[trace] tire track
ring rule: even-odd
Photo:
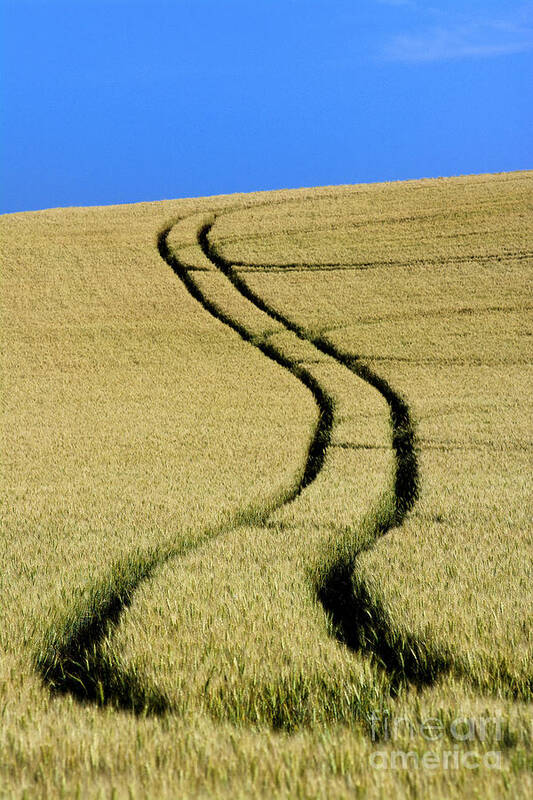
[[[172,710],[170,700],[155,687],[150,686],[142,675],[124,667],[119,659],[110,655],[108,643],[123,614],[131,605],[135,592],[171,559],[186,555],[216,537],[242,526],[263,525],[272,513],[295,499],[316,477],[323,466],[333,424],[333,400],[309,371],[300,364],[287,358],[268,341],[268,335],[259,340],[243,326],[229,316],[201,291],[190,273],[197,272],[197,268],[181,264],[169,249],[167,237],[175,222],[158,234],[157,245],[160,255],[175,272],[194,299],[211,315],[232,329],[245,341],[256,347],[267,357],[293,374],[313,395],[319,414],[309,446],[304,466],[291,485],[282,490],[278,496],[267,498],[263,504],[239,511],[220,525],[203,531],[200,535],[166,547],[132,555],[116,563],[102,579],[87,587],[83,595],[74,602],[64,617],[56,620],[49,626],[34,657],[34,664],[45,685],[55,694],[69,694],[79,701],[107,705],[138,714],[162,714]]]
[[[393,487],[385,491],[376,507],[367,514],[360,529],[339,546],[333,541],[323,556],[323,562],[313,581],[317,597],[331,621],[335,637],[350,649],[369,653],[389,675],[393,692],[408,683],[420,686],[434,683],[440,675],[451,670],[451,653],[434,651],[428,644],[411,635],[396,631],[382,605],[371,594],[362,579],[354,574],[358,555],[373,546],[378,539],[401,524],[418,499],[419,491],[419,476],[415,427],[407,402],[386,380],[375,372],[357,356],[343,351],[322,335],[314,335],[269,304],[248,285],[235,265],[220,254],[209,237],[217,216],[202,227],[197,238],[204,254],[230,281],[243,297],[299,338],[312,344],[318,352],[331,358],[378,391],[388,403],[392,434],[391,443],[395,460]]]
[[[355,355],[338,347],[322,332],[315,335],[270,305],[247,284],[243,273],[256,271],[251,263],[248,270],[242,270],[238,262],[232,262],[223,257],[210,238],[214,220],[200,231],[199,242],[203,252],[231,282],[244,297],[300,338],[312,344],[319,352],[332,358],[377,390],[385,399],[389,407],[392,436],[391,444],[395,459],[395,471],[393,485],[363,519],[358,536],[353,535],[338,542],[332,541],[323,554],[322,568],[312,574],[317,597],[331,621],[335,637],[353,651],[362,651],[370,654],[385,671],[390,681],[391,694],[396,694],[402,687],[432,685],[443,675],[451,673],[459,679],[466,679],[477,692],[497,695],[501,691],[512,700],[528,700],[531,694],[532,678],[520,685],[504,664],[499,665],[493,683],[473,674],[469,662],[451,651],[446,644],[437,645],[421,639],[409,632],[396,629],[384,608],[357,573],[357,557],[376,543],[378,539],[401,524],[418,499],[419,489],[416,431],[407,402],[388,382],[366,364],[362,355]],[[489,257],[501,261],[508,255],[525,259],[529,254],[504,253]],[[282,271],[282,266],[265,264],[260,267]],[[468,262],[479,260],[474,256],[456,260]],[[444,260],[453,263],[456,259]]]
[[[276,497],[269,498],[260,505],[241,510],[220,524],[182,542],[131,555],[112,566],[106,576],[86,589],[62,619],[56,619],[48,629],[34,660],[36,668],[51,691],[72,696],[78,700],[144,714],[162,714],[173,710],[169,699],[132,669],[125,668],[117,657],[110,655],[109,641],[124,612],[131,605],[135,592],[171,559],[185,555],[213,538],[245,525],[264,525],[273,512],[292,501],[313,482],[323,467],[334,421],[334,401],[318,380],[297,360],[289,359],[265,337],[256,337],[208,297],[194,280],[194,272],[206,270],[183,264],[169,246],[168,237],[176,221],[159,232],[157,246],[161,257],[173,270],[190,294],[206,311],[295,377],[313,394],[319,413],[304,465],[296,479]],[[431,653],[425,644],[396,632],[384,611],[362,582],[352,578],[357,556],[392,528],[401,524],[418,497],[418,470],[415,432],[407,404],[384,379],[375,373],[356,356],[341,351],[325,338],[312,335],[269,305],[251,290],[230,264],[219,255],[208,237],[215,220],[210,221],[198,230],[198,245],[212,264],[227,277],[244,298],[300,339],[311,343],[317,351],[333,359],[380,392],[389,405],[395,466],[393,486],[363,521],[363,536],[353,533],[353,540],[335,551],[335,543],[325,552],[319,573],[313,576],[316,595],[332,623],[336,638],[351,649],[369,653],[390,677],[392,691],[409,682],[418,685],[431,683],[450,666],[449,656]]]
[[[472,254],[463,256],[428,258],[424,259],[416,258],[407,261],[385,260],[350,263],[346,262],[312,263],[295,262],[284,265],[275,263],[253,263],[242,261],[233,261],[232,265],[239,268],[239,271],[259,272],[264,271],[283,272],[358,271],[393,267],[398,268],[417,266],[467,264],[483,264],[494,261],[502,262],[528,260],[533,256],[533,252],[513,251],[504,253],[478,255]]]

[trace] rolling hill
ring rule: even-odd
[[[60,209],[2,216],[4,490],[1,654],[0,794],[12,796],[321,797],[529,796],[531,791],[532,631],[532,530],[529,515],[531,451],[531,293],[533,172],[521,172],[396,183],[317,188],[98,208]]]

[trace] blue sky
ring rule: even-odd
[[[533,2],[469,0],[427,3],[414,0],[53,0],[0,0],[1,18],[0,212],[60,206],[106,204],[277,188],[337,184],[523,169],[533,167]]]

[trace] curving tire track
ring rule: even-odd
[[[209,237],[216,218],[199,230],[198,241],[204,254],[230,281],[245,298],[300,339],[313,345],[318,352],[333,359],[379,392],[388,403],[392,433],[391,444],[395,459],[393,489],[386,489],[378,505],[367,514],[360,529],[339,547],[331,546],[331,552],[325,552],[321,569],[313,579],[317,597],[331,620],[336,638],[352,650],[368,652],[389,675],[393,692],[406,683],[421,685],[430,684],[451,667],[451,653],[435,651],[411,634],[401,634],[395,630],[382,606],[371,594],[363,581],[354,573],[358,554],[371,547],[380,537],[401,524],[418,499],[419,479],[415,427],[407,402],[386,380],[375,372],[357,356],[343,351],[322,335],[316,336],[267,303],[264,299],[252,290],[232,263],[219,253]]]
[[[178,255],[171,251],[167,238],[176,221],[164,228],[158,235],[157,246],[162,259],[171,267],[191,295],[209,313],[294,376],[312,393],[319,411],[318,421],[309,445],[305,464],[292,484],[260,506],[242,510],[215,528],[210,528],[190,540],[130,556],[112,567],[104,579],[88,588],[84,596],[74,604],[67,616],[50,627],[35,658],[35,664],[44,682],[53,692],[71,695],[80,701],[108,705],[137,713],[164,713],[172,709],[169,699],[137,674],[123,667],[119,660],[109,655],[108,642],[124,611],[131,605],[135,591],[169,560],[186,554],[216,536],[240,526],[263,524],[274,511],[291,502],[317,477],[324,463],[334,421],[334,402],[325,389],[303,365],[289,358],[264,337],[255,336],[208,297],[194,280],[195,268],[180,262]],[[360,528],[342,547],[325,552],[320,570],[313,578],[316,595],[332,623],[336,638],[351,649],[368,652],[388,674],[393,694],[402,684],[432,684],[442,672],[449,670],[451,661],[448,654],[433,654],[425,644],[394,631],[384,611],[354,573],[357,555],[394,527],[399,526],[418,498],[418,472],[415,431],[407,403],[387,382],[355,356],[341,351],[325,338],[313,335],[270,306],[251,290],[232,265],[220,256],[210,239],[213,221],[201,226],[197,238],[199,247],[212,264],[227,277],[244,298],[300,339],[312,344],[321,355],[331,358],[377,390],[386,400],[389,406],[395,467],[393,486],[384,492],[382,500],[363,520],[363,537]]]
[[[262,525],[274,511],[291,502],[315,479],[323,465],[333,423],[333,400],[308,370],[287,358],[265,338],[260,341],[244,327],[230,317],[201,291],[191,275],[196,269],[180,264],[168,247],[168,235],[175,222],[158,234],[157,247],[163,259],[172,267],[189,292],[211,315],[231,328],[245,341],[259,348],[263,354],[289,371],[312,393],[319,411],[318,420],[308,448],[305,464],[292,483],[275,496],[266,499],[262,505],[243,509],[218,526],[204,531],[198,536],[173,545],[131,555],[112,566],[104,578],[88,587],[82,597],[73,603],[66,616],[49,626],[34,657],[35,667],[50,690],[57,694],[69,694],[79,701],[106,705],[140,714],[161,714],[171,710],[170,700],[155,687],[149,686],[143,676],[123,667],[120,661],[110,655],[108,643],[124,611],[130,607],[136,590],[153,576],[156,571],[173,558],[183,556],[217,536],[239,527],[249,525]]]

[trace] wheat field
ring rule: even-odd
[[[531,295],[533,172],[259,193],[98,208],[59,209],[2,216],[2,533],[0,689],[0,797],[185,797],[244,798],[529,797],[533,791],[532,708],[531,346]]]

